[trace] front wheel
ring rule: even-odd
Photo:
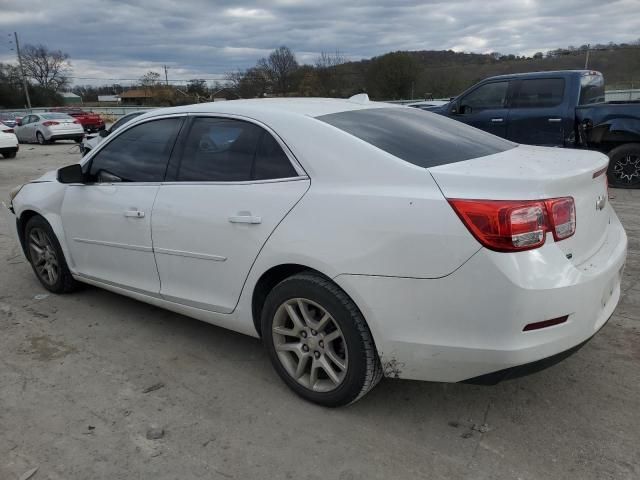
[[[25,228],[25,242],[27,257],[38,279],[46,289],[54,293],[66,293],[75,290],[79,284],[73,278],[69,270],[60,245],[50,225],[43,217],[36,215],[29,220]]]
[[[9,152],[3,153],[3,157],[7,159],[15,158],[17,152],[15,151],[11,151],[13,152]]]
[[[371,333],[360,311],[350,298],[334,283],[319,274],[309,272],[295,275],[282,281],[268,294],[262,313],[262,331],[264,343],[274,368],[287,385],[296,393],[307,400],[328,407],[339,407],[357,401],[376,385],[382,377],[382,370]]]
[[[636,143],[631,143],[622,145],[610,151],[609,154],[610,161],[607,173],[609,183],[612,187],[625,188],[640,188],[640,144]]]

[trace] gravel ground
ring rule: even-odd
[[[567,360],[543,372],[492,387],[385,380],[361,402],[345,409],[327,410],[301,401],[279,381],[258,341],[95,288],[64,296],[47,295],[9,235],[7,224],[0,220],[0,479],[13,480],[38,467],[33,479],[258,479],[271,478],[312,479],[640,479],[640,191],[611,190],[612,200],[630,236],[630,247],[623,287],[625,295],[610,322],[588,345]],[[15,160],[0,160],[0,198],[6,199],[9,189],[48,170],[78,161],[77,147],[72,143],[61,142],[50,146],[23,145]]]

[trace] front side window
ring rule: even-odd
[[[565,83],[564,79],[558,78],[541,78],[539,79],[530,79],[522,81],[518,92],[513,102],[513,108],[534,108],[553,107],[561,104],[564,96]]]
[[[169,158],[183,119],[179,118],[170,118],[150,121],[130,128],[115,138],[109,143],[91,160],[90,175],[96,182],[159,182],[164,180],[165,173]]]
[[[474,90],[461,99],[460,105],[466,109],[471,108],[471,112],[475,112],[488,109],[496,109],[505,107],[509,83],[507,80],[502,82],[496,82],[485,84]]]
[[[218,181],[222,182],[260,180],[292,177],[297,175],[286,155],[280,146],[270,134],[260,127],[252,123],[232,119],[203,117],[194,119],[186,139],[176,181]]]

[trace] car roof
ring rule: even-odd
[[[376,108],[403,108],[405,107],[378,102],[356,99],[308,98],[294,97],[290,98],[276,98],[254,99],[223,101],[197,104],[152,110],[139,118],[147,118],[175,113],[231,114],[242,115],[259,120],[271,118],[275,115],[314,117],[353,110]]]
[[[519,79],[532,77],[539,78],[566,76],[600,75],[603,75],[599,72],[591,70],[559,70],[557,71],[545,71],[531,72],[507,74],[489,77],[487,80],[502,79]]]

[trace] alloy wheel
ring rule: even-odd
[[[335,390],[344,380],[348,367],[348,353],[345,338],[341,329],[330,313],[317,303],[303,298],[295,298],[286,301],[279,306],[275,313],[272,325],[272,339],[279,360],[289,375],[304,387],[316,392],[329,392]]]
[[[640,182],[640,155],[629,154],[616,162],[613,168],[613,176],[621,183],[631,185]]]
[[[56,252],[50,239],[46,232],[40,228],[36,227],[31,229],[29,236],[29,249],[31,261],[40,279],[49,285],[53,285],[57,282],[60,272],[59,263]]]

